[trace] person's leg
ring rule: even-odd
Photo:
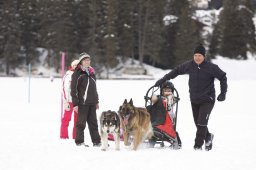
[[[199,113],[200,105],[195,103],[191,103],[191,104],[193,115],[194,122],[197,127],[197,122]]]
[[[199,114],[200,104],[196,103],[192,103],[191,101],[191,104],[193,115],[194,122],[197,129],[196,133],[196,137],[198,132],[199,131],[198,122],[198,118]],[[194,149],[197,149],[202,147],[196,143],[196,139],[195,137],[195,142]]]
[[[68,139],[69,138],[68,131],[69,121],[70,123],[72,112],[72,110],[71,107],[69,111],[66,111],[65,109],[64,114],[64,115],[61,122],[61,127],[60,138],[64,139]]]
[[[206,140],[206,136],[209,132],[208,131],[208,127],[207,127],[210,114],[213,108],[214,104],[215,103],[204,103],[200,105],[199,113],[197,121],[197,130],[195,142],[195,146],[201,147],[204,143],[205,138]]]
[[[99,144],[101,140],[98,129],[98,125],[96,111],[96,107],[95,105],[91,105],[90,107],[89,105],[89,112],[87,121],[88,125],[91,138],[93,144],[94,143]]]
[[[88,106],[79,105],[78,108],[78,116],[76,124],[76,137],[75,142],[76,144],[80,144],[84,142],[84,130],[86,126],[86,124],[89,108]]]
[[[74,124],[72,136],[74,140],[76,137],[76,125],[78,114],[78,113],[74,111]],[[72,111],[73,109],[73,104],[72,106]]]

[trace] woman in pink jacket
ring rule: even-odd
[[[63,139],[67,139],[69,138],[68,131],[69,122],[70,122],[73,110],[72,98],[70,93],[71,91],[71,78],[74,71],[78,64],[79,60],[74,60],[63,78],[63,100],[64,106],[65,112],[64,110],[64,115],[62,118],[61,123],[60,138]],[[73,129],[72,138],[75,139],[76,135],[76,126],[77,116],[77,112],[74,111],[74,125]]]

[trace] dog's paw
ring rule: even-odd
[[[106,151],[106,148],[103,148],[100,150],[105,151]]]
[[[129,142],[124,142],[125,147],[126,146],[130,146],[132,144]]]
[[[135,151],[139,148],[137,147],[132,147],[132,150]]]

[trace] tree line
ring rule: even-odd
[[[114,67],[119,63],[117,57],[124,59],[129,58],[138,59],[141,64],[144,62],[163,68],[172,68],[190,58],[193,52],[194,47],[200,42],[204,42],[209,48],[209,57],[213,58],[217,55],[221,55],[232,58],[246,58],[246,51],[255,52],[255,27],[253,23],[254,9],[251,0],[224,0],[224,7],[220,14],[219,21],[215,24],[213,34],[205,39],[201,35],[203,24],[194,19],[193,14],[195,10],[188,0],[136,0],[132,1],[126,0],[13,0],[11,1],[5,0],[0,2],[0,61],[1,65],[0,72],[4,72],[8,75],[12,69],[32,63],[38,63],[40,52],[39,48],[47,49],[48,53],[45,65],[49,67],[54,67],[58,73],[60,69],[60,52],[66,52],[67,56],[66,61],[67,65],[82,52],[86,52],[91,55],[96,69],[100,72],[104,66],[107,70]],[[170,19],[164,20],[168,15]]]

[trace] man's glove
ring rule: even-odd
[[[217,100],[220,101],[224,101],[226,97],[226,93],[222,93],[218,95]]]
[[[162,78],[160,79],[156,82],[154,86],[157,87],[162,85],[166,80]]]
[[[66,100],[63,101],[64,105],[64,109],[67,111],[70,111],[70,105],[68,101]]]

